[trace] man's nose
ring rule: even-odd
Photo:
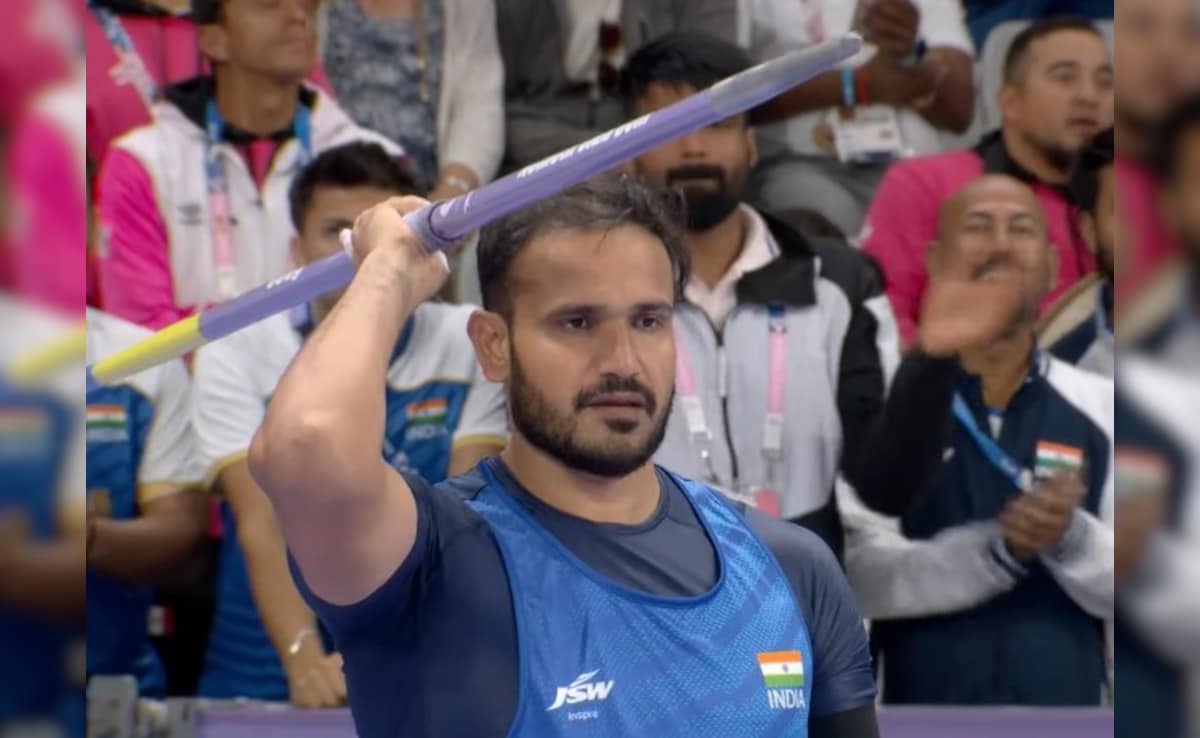
[[[602,332],[603,338],[597,348],[600,353],[598,359],[601,369],[604,373],[625,377],[629,377],[638,374],[640,365],[635,348],[633,332],[630,326],[623,321],[615,321],[613,325],[606,327]]]

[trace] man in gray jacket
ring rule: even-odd
[[[737,12],[735,0],[498,0],[496,9],[498,38],[505,70],[507,150],[506,168],[518,168],[578,143],[623,121],[624,110],[614,87],[627,54],[665,33],[687,30],[701,31],[732,42],[737,32]]]

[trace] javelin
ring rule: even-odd
[[[424,206],[403,218],[429,251],[445,250],[479,227],[634,157],[659,144],[757,106],[845,61],[859,51],[863,42],[857,34],[846,34],[745,70],[665,108],[644,115],[461,196]],[[88,371],[94,381],[109,385],[150,367],[184,355],[208,343],[343,286],[351,280],[355,267],[349,254],[343,251],[291,272],[242,295],[166,327],[146,339],[93,364]]]

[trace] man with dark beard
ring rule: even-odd
[[[861,620],[836,561],[813,534],[728,502],[710,488],[651,465],[672,405],[675,366],[672,315],[688,270],[686,253],[660,196],[628,177],[609,174],[551,197],[483,228],[478,255],[484,310],[471,315],[467,329],[484,376],[505,383],[513,428],[505,452],[434,488],[416,476],[396,472],[379,456],[386,368],[395,339],[416,305],[436,294],[446,277],[444,261],[424,251],[401,217],[425,203],[417,198],[395,198],[359,216],[351,239],[359,270],[343,297],[311,335],[279,384],[249,454],[250,469],[272,502],[305,596],[330,630],[344,661],[349,700],[361,737],[639,736],[872,738],[877,736],[870,662]]]
[[[656,187],[679,189],[685,202],[687,226],[684,238],[693,265],[675,316],[678,397],[657,462],[694,478],[703,479],[768,514],[802,524],[820,535],[840,558],[843,533],[833,494],[837,474],[856,465],[866,433],[883,405],[886,379],[898,361],[896,331],[879,272],[871,260],[843,242],[805,237],[788,224],[741,202],[757,155],[755,135],[744,115],[738,115],[656,147],[634,160],[637,171]],[[667,34],[637,51],[625,66],[624,92],[631,114],[644,114],[666,106],[752,65],[747,53],[735,46],[700,34]]]

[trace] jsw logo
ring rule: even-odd
[[[611,680],[591,682],[592,678],[598,674],[599,670],[580,674],[570,685],[558,688],[555,700],[552,705],[548,707],[547,711],[557,710],[564,705],[574,705],[582,702],[603,701],[609,696],[615,682]]]

